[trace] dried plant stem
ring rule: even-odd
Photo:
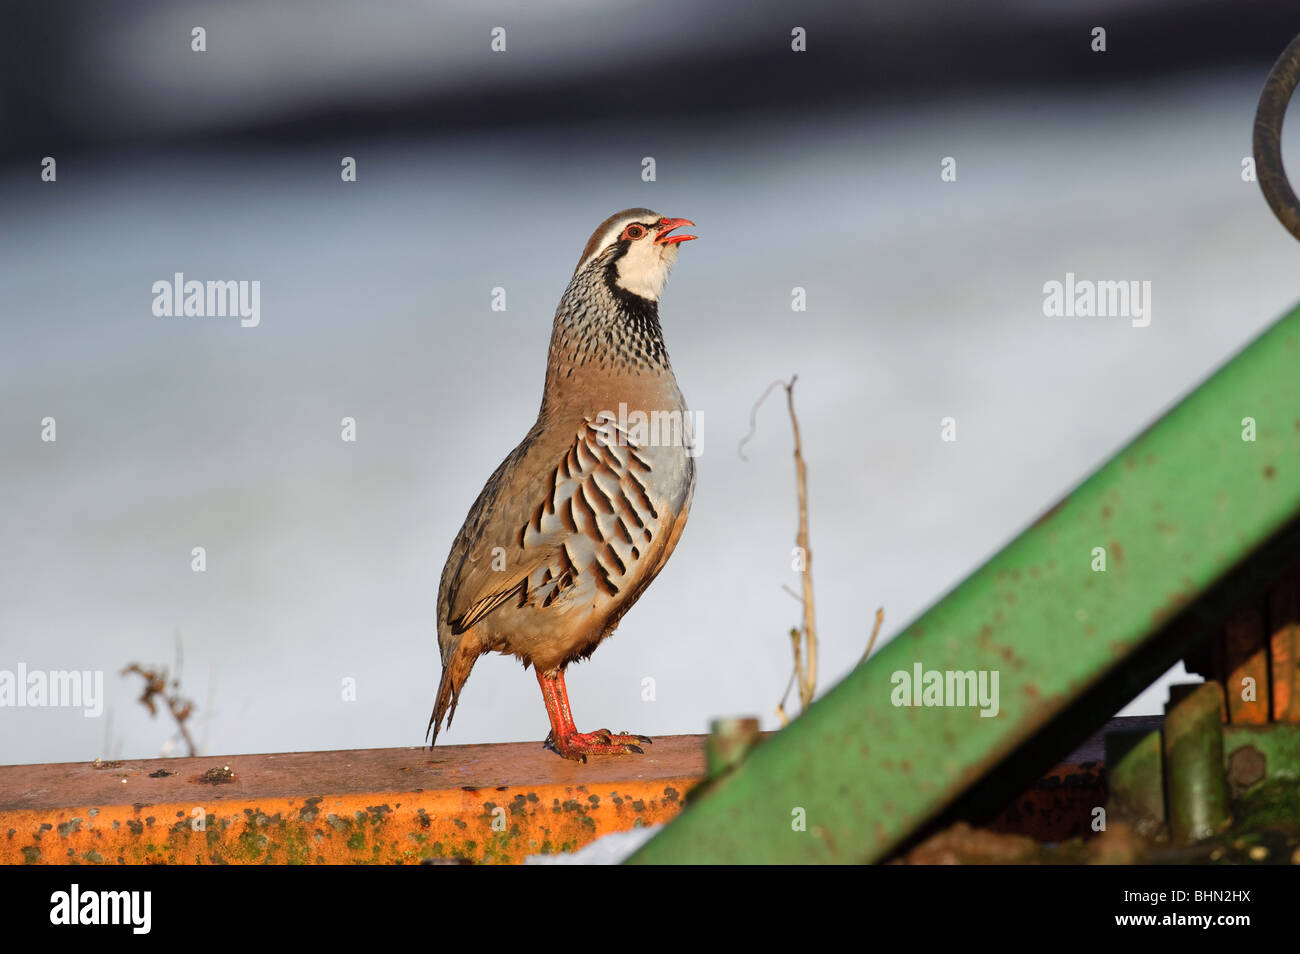
[[[802,596],[784,588],[802,604],[802,626],[790,630],[794,663],[793,675],[775,711],[783,725],[788,724],[785,706],[791,688],[797,683],[802,708],[806,710],[811,703],[816,691],[818,656],[814,597],[811,573],[811,555],[807,499],[807,469],[802,453],[801,436],[793,399],[793,388],[798,379],[796,374],[788,383],[780,380],[772,382],[751,408],[751,430],[741,442],[738,451],[744,460],[743,447],[755,434],[757,410],[769,394],[779,386],[785,389],[793,431],[798,511],[797,550],[801,571]]]
[[[874,623],[871,635],[868,644],[860,662],[864,662],[870,655],[875,644],[884,619],[884,609],[881,607],[876,610]]]
[[[157,714],[156,698],[161,698],[175,721],[191,758],[198,753],[186,723],[194,711],[194,703],[180,695],[180,675],[183,657],[179,631],[176,635],[176,677],[169,680],[167,668],[151,669],[136,663],[129,664],[122,672],[123,676],[134,673],[144,678],[145,686],[139,701],[148,708],[152,716]]]
[[[793,429],[799,521],[796,543],[803,555],[802,587],[804,654],[804,664],[800,673],[800,689],[801,705],[805,709],[810,705],[815,694],[817,674],[817,643],[813,587],[811,573],[812,556],[809,541],[806,465],[802,454],[800,431],[793,400],[793,387],[798,378],[796,374],[785,387],[788,407]],[[796,641],[796,667],[799,661],[798,645]]]

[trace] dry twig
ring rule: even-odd
[[[194,710],[194,702],[179,695],[182,654],[179,632],[176,639],[176,677],[169,682],[168,670],[164,667],[156,669],[146,668],[137,663],[130,664],[121,672],[123,676],[134,673],[144,678],[145,686],[139,701],[149,709],[151,715],[156,716],[158,708],[155,698],[161,698],[177,724],[181,736],[186,744],[189,756],[195,756],[197,751],[186,724]]]
[[[802,626],[789,629],[794,665],[789,682],[775,711],[783,726],[789,722],[785,707],[791,689],[798,683],[802,711],[806,710],[815,696],[817,673],[817,641],[812,580],[807,499],[807,473],[802,451],[799,425],[793,402],[793,388],[798,379],[796,374],[787,382],[776,380],[768,386],[752,407],[750,417],[750,430],[738,445],[738,454],[744,461],[743,447],[754,436],[757,426],[756,416],[759,408],[773,390],[783,386],[787,395],[787,404],[793,430],[799,524],[796,539],[797,553],[802,556],[801,569],[802,596],[783,584],[783,589],[803,605]],[[884,618],[883,606],[877,610],[871,635],[862,659],[866,659],[873,649]]]
[[[784,724],[788,721],[784,709],[790,689],[797,681],[802,709],[806,710],[815,695],[817,672],[817,642],[809,540],[806,467],[802,453],[799,425],[793,402],[793,388],[797,380],[797,374],[787,383],[779,380],[772,382],[751,408],[751,429],[737,449],[743,460],[743,447],[755,434],[757,411],[769,394],[779,386],[785,388],[794,437],[794,452],[799,521],[796,542],[801,572],[802,595],[798,596],[803,608],[801,627],[790,630],[794,660],[794,668],[790,683],[776,711]]]
[[[874,623],[871,635],[868,644],[860,662],[865,662],[870,655],[874,646],[884,619],[884,609],[881,607],[876,610]]]

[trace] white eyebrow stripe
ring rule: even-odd
[[[603,254],[629,224],[643,224],[640,216],[629,216],[610,227],[602,236],[595,250],[578,264],[574,274],[581,271],[594,259]],[[647,225],[646,229],[651,229],[654,225]]]

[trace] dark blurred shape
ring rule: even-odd
[[[1075,0],[988,0],[971,6],[932,0],[895,0],[859,5],[810,0],[794,11],[779,0],[752,0],[725,11],[676,0],[638,4],[614,11],[588,0],[553,9],[480,12],[471,4],[375,5],[357,2],[188,4],[153,0],[121,0],[110,5],[58,2],[8,4],[0,37],[3,107],[0,113],[0,159],[236,136],[267,140],[304,140],[335,135],[392,132],[451,132],[471,128],[790,110],[802,113],[873,102],[979,95],[1025,87],[1110,84],[1163,75],[1257,64],[1262,72],[1300,27],[1300,8],[1278,0]],[[489,32],[499,24],[507,29],[507,53],[489,51]],[[790,53],[792,27],[807,29],[808,53]],[[190,52],[190,29],[207,29],[207,53]],[[1093,26],[1107,29],[1107,53],[1089,50]]]

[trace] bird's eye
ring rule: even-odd
[[[624,235],[627,239],[634,240],[641,239],[646,233],[646,229],[639,225],[629,225],[625,230]]]

